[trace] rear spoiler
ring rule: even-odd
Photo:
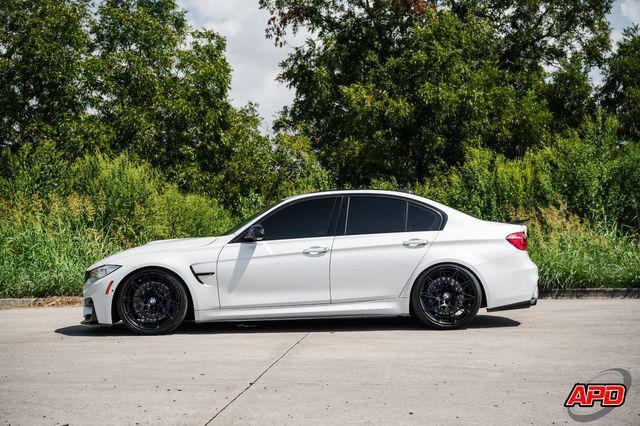
[[[517,220],[506,222],[509,224],[516,225],[524,227],[524,231],[525,235],[528,235],[528,225],[529,219],[524,219],[522,220]]]

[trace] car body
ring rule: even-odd
[[[147,270],[161,275],[165,273],[184,288],[187,302],[185,318],[196,322],[334,317],[400,316],[416,313],[411,301],[414,285],[426,272],[443,265],[455,269],[481,290],[477,295],[477,307],[469,305],[469,311],[482,307],[492,310],[528,307],[536,303],[538,271],[526,252],[526,226],[483,221],[431,200],[403,191],[350,190],[305,194],[284,199],[222,236],[165,240],[156,241],[114,254],[91,265],[86,272],[84,290],[84,324],[115,324],[127,313],[118,309],[120,286],[137,273],[137,284],[131,284],[130,312],[140,309],[163,311],[148,304],[158,298],[148,296],[160,279],[140,275]],[[439,287],[455,284],[456,276],[450,270],[448,278],[435,277]],[[443,298],[450,294],[442,290],[434,304],[447,305]],[[171,311],[178,313],[176,302],[165,302]],[[138,289],[145,281],[146,291]]]

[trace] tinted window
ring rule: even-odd
[[[435,211],[415,204],[409,203],[407,222],[407,231],[430,231],[439,229],[441,218]]]
[[[336,198],[319,198],[296,203],[277,212],[261,222],[264,228],[265,234],[265,240],[275,240],[327,236],[329,233],[330,222]]]
[[[405,210],[407,202],[398,199],[381,197],[350,197],[349,211],[347,221],[346,233],[350,235],[359,234],[370,234],[400,232],[404,231]]]

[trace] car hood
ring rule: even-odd
[[[106,264],[120,264],[122,259],[132,256],[155,252],[193,248],[201,247],[209,245],[215,241],[218,237],[200,237],[198,238],[187,238],[169,239],[152,241],[146,244],[119,252],[98,261],[91,265],[87,270]]]

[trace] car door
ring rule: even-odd
[[[349,197],[346,207],[340,214],[341,218],[333,245],[331,257],[331,301],[335,302],[397,298],[414,270],[427,252],[431,243],[435,238],[442,223],[443,217],[439,212],[426,206],[399,197],[354,195]]]
[[[290,202],[258,222],[264,227],[264,240],[255,242],[243,242],[241,238],[236,242],[229,243],[222,250],[218,259],[218,282],[221,308],[275,306],[326,303],[330,302],[329,273],[330,247],[333,241],[340,198],[325,196]]]

